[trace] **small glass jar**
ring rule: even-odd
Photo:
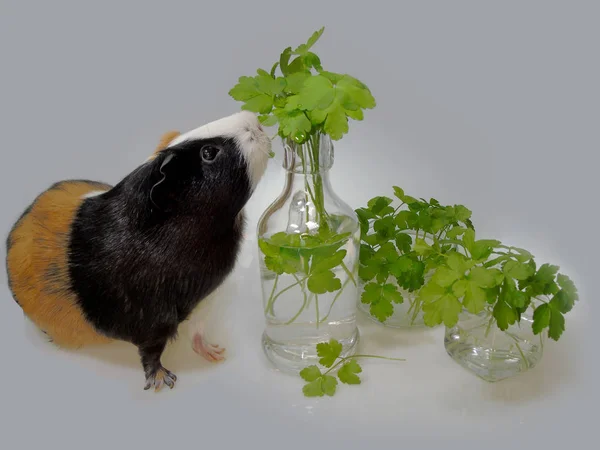
[[[453,360],[483,380],[490,382],[496,382],[516,375],[531,369],[537,365],[542,358],[544,345],[546,338],[546,333],[535,335],[532,330],[532,315],[525,313],[521,316],[521,320],[503,331],[498,328],[495,321],[490,325],[492,316],[490,311],[486,310],[479,314],[474,315],[466,311],[462,312],[456,325],[451,328],[446,328],[444,343],[447,352]]]
[[[360,336],[356,323],[357,301],[359,297],[358,272],[360,229],[357,214],[334,191],[330,181],[329,172],[333,164],[333,143],[328,135],[317,133],[300,144],[290,139],[284,141],[284,167],[286,174],[283,192],[264,212],[259,220],[257,230],[263,299],[263,308],[266,325],[262,340],[264,352],[277,369],[288,372],[296,372],[309,365],[319,363],[316,348],[318,343],[336,339],[342,344],[342,356],[353,355]]]

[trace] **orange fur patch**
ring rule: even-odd
[[[65,181],[52,187],[38,196],[30,207],[14,226],[8,237],[7,267],[10,285],[13,295],[22,308],[25,314],[59,346],[69,348],[77,348],[87,345],[108,343],[112,340],[102,335],[84,318],[83,313],[77,302],[76,294],[69,288],[68,257],[67,253],[69,234],[74,217],[83,200],[82,196],[93,191],[111,189],[109,185],[84,181]]]
[[[180,135],[180,132],[176,131],[170,131],[163,134],[159,143],[154,152],[149,159],[152,159],[156,157],[158,153],[162,151],[168,146],[171,141]]]

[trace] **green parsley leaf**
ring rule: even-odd
[[[423,310],[424,314],[423,318],[426,325],[433,326],[440,324],[443,322],[446,327],[451,328],[458,322],[459,315],[462,309],[461,303],[458,300],[453,294],[446,293],[437,300],[423,305]]]
[[[548,336],[553,340],[558,341],[565,329],[565,320],[563,314],[559,311],[551,307],[552,311],[549,326]]]
[[[369,90],[361,82],[357,83],[355,79],[347,75],[343,75],[336,83],[322,73],[306,81],[300,94],[304,95],[301,104],[309,110],[309,117],[314,125],[323,125],[323,129],[334,140],[340,140],[348,131],[348,116],[358,120],[362,120],[362,113],[355,113],[361,108],[371,108],[375,107],[375,101]],[[307,83],[314,78],[315,82]]]
[[[333,396],[335,394],[337,386],[338,383],[336,378],[332,376],[328,375],[324,375],[322,378],[322,383],[321,388],[322,386],[323,393],[329,396]]]
[[[263,239],[259,239],[259,247],[265,256],[264,261],[266,268],[280,275],[284,273],[292,274],[297,272],[301,269],[300,258],[298,254],[269,243]]]
[[[322,35],[324,31],[324,26],[322,28],[316,31],[311,35],[306,44],[302,44],[297,47],[293,52],[293,54],[301,55],[305,55],[314,45],[319,39]]]
[[[388,271],[396,278],[399,285],[410,292],[412,292],[424,285],[425,264],[421,261],[418,260],[414,254],[407,254],[402,256],[395,261],[389,264]]]
[[[381,322],[385,322],[394,312],[392,304],[389,301],[382,300],[371,304],[370,309],[370,314]]]
[[[473,314],[477,314],[481,312],[484,308],[486,303],[487,297],[486,291],[479,286],[473,281],[466,281],[465,284],[464,294],[463,305],[469,312]]]
[[[523,263],[528,261],[532,259],[533,258],[532,254],[528,251],[527,250],[515,247],[510,247],[509,249],[518,253],[515,255],[516,259],[520,262]],[[535,267],[534,270],[535,272]]]
[[[496,320],[499,329],[503,331],[507,330],[509,326],[514,324],[518,318],[518,312],[514,309],[502,299],[499,299],[495,305],[493,311],[493,315]]]
[[[361,298],[361,302],[367,304],[371,304],[370,311],[372,315],[382,322],[384,322],[387,318],[393,314],[393,303],[403,303],[403,296],[398,291],[397,287],[392,284],[386,283],[384,284],[368,283],[364,288]]]
[[[397,186],[393,186],[394,194],[399,200],[404,201],[404,190],[401,188]]]
[[[398,228],[402,230],[403,229],[411,228],[413,229],[417,227],[418,223],[418,216],[416,213],[409,211],[400,211],[395,217],[395,222]]]
[[[303,388],[303,392],[306,397],[322,397],[324,394],[322,386],[322,379],[321,377],[309,383],[305,384]]]
[[[357,374],[362,372],[362,368],[355,359],[351,359],[342,365],[342,366],[338,372],[338,376],[341,382],[352,385],[356,385],[361,383],[361,379]]]
[[[342,249],[336,252],[331,255],[325,255],[321,256],[317,255],[313,258],[311,268],[311,274],[327,271],[336,267],[340,265],[346,255],[347,251]]]
[[[331,103],[335,95],[335,91],[333,88],[333,83],[325,77],[321,75],[313,76],[306,79],[299,94],[299,102],[304,110],[312,110],[317,108],[322,109],[326,109]]]
[[[456,272],[462,277],[465,273],[468,270],[475,264],[473,260],[468,260],[465,256],[455,251],[452,251],[447,254],[447,264],[449,268]]]
[[[327,292],[333,292],[337,291],[341,289],[341,280],[335,276],[335,274],[330,270],[326,270],[311,274],[307,282],[307,286],[310,291],[316,294],[323,294]]]
[[[492,253],[494,247],[500,244],[500,241],[483,239],[482,240],[478,240],[473,243],[471,249],[470,248],[471,255],[474,260],[483,260],[489,257]]]
[[[281,109],[278,109],[273,112],[277,116],[280,126],[280,134],[287,136],[297,136],[308,135],[312,127],[311,122],[303,111],[299,110],[286,111]]]
[[[521,289],[526,289],[527,292],[532,298],[540,295],[551,295],[556,293],[559,289],[557,284],[555,281],[555,277],[559,269],[558,266],[547,264],[543,264],[532,277],[522,281],[520,284]]]
[[[374,256],[375,252],[372,247],[366,244],[361,244],[360,246],[359,259],[360,263],[364,265],[367,264],[370,259]]]
[[[369,281],[376,277],[379,272],[379,268],[375,265],[376,263],[371,259],[364,265],[360,265],[358,273],[360,278],[364,281]]]
[[[277,117],[273,115],[262,115],[258,117],[262,125],[269,127],[276,125],[278,121]]]
[[[558,341],[565,329],[565,321],[564,316],[559,309],[557,309],[558,304],[544,303],[537,307],[534,312],[532,330],[536,335],[541,333],[545,328],[548,328],[548,336],[553,340]]]
[[[305,82],[309,79],[311,75],[306,72],[296,72],[286,76],[286,85],[284,89],[285,93],[290,94],[296,95],[300,93],[304,87]],[[288,101],[292,98],[288,97]]]
[[[568,313],[572,308],[574,304],[573,300],[564,290],[560,290],[551,298],[550,302],[550,306],[554,309],[564,314]]]
[[[369,209],[375,216],[382,217],[389,211],[389,205],[394,201],[390,198],[385,196],[378,196],[373,198],[368,201],[367,205]],[[393,208],[391,208],[391,209],[393,213]]]
[[[451,286],[457,279],[461,278],[461,274],[449,268],[442,266],[436,270],[431,279],[432,282],[440,286],[445,288]]]
[[[519,280],[526,280],[534,274],[534,271],[531,266],[522,263],[514,260],[508,260],[503,267],[503,271],[506,276]]]
[[[405,233],[398,233],[395,239],[398,250],[403,253],[409,253],[411,250],[412,245],[413,241],[411,236]]]
[[[365,237],[370,228],[370,219],[377,217],[369,209],[365,208],[359,208],[355,210],[361,227],[361,235]]]
[[[317,353],[320,359],[319,363],[325,367],[329,368],[333,365],[336,360],[340,355],[343,347],[338,341],[331,338],[329,342],[324,342],[318,343],[316,347]]]
[[[416,238],[414,243],[413,250],[418,254],[422,256],[425,256],[432,252],[432,248],[424,239],[420,238]]]
[[[552,298],[550,302],[551,307],[564,314],[568,313],[573,308],[574,304],[579,298],[577,290],[574,284],[566,275],[558,274],[557,279],[558,285],[562,288]]]
[[[559,273],[557,277],[557,281],[559,286],[574,300],[578,300],[578,293],[575,285],[571,279],[567,276]]]
[[[263,114],[268,114],[272,111],[274,103],[272,97],[266,94],[260,94],[246,101],[246,102],[242,107],[242,109]]]
[[[498,285],[502,282],[503,278],[502,273],[497,269],[487,269],[480,266],[475,266],[470,270],[469,278],[478,286],[482,288],[492,288]]]
[[[533,322],[532,327],[533,333],[537,335],[537,334],[541,333],[544,329],[548,327],[550,323],[550,319],[552,312],[550,306],[545,303],[538,306],[535,310],[533,316]]]
[[[463,222],[464,222],[471,218],[472,214],[472,213],[469,209],[462,205],[455,205],[454,209],[455,209],[455,215],[456,220]]]
[[[463,227],[459,226],[455,226],[449,230],[446,234],[446,236],[450,239],[454,239],[464,233],[467,229]]]
[[[395,236],[395,225],[393,217],[389,216],[376,220],[373,224],[373,229],[383,241],[387,241]]]
[[[472,252],[475,241],[475,234],[474,230],[470,229],[468,229],[464,232],[462,241],[464,245],[469,252]]]
[[[300,376],[306,381],[311,382],[321,377],[323,375],[317,365],[310,365],[300,371]]]

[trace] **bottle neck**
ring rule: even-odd
[[[283,143],[284,149],[284,157],[283,166],[286,171],[296,174],[307,175],[316,175],[327,176],[334,162],[334,151],[331,139],[327,134],[317,133],[310,136],[306,142],[299,144],[290,139],[286,139]]]
[[[300,144],[290,140],[285,140],[283,144],[285,152],[283,166],[287,172],[285,190],[285,197],[289,194],[294,195],[291,208],[301,214],[295,219],[290,216],[290,222],[293,226],[288,227],[288,231],[297,230],[306,230],[306,228],[329,228],[326,222],[328,214],[325,208],[325,199],[331,191],[329,173],[334,161],[333,152],[333,145],[330,137],[325,134],[318,133],[310,136],[306,142]]]

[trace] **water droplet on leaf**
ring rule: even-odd
[[[295,133],[292,138],[296,143],[303,143],[306,138],[306,134],[300,131],[299,131]]]

